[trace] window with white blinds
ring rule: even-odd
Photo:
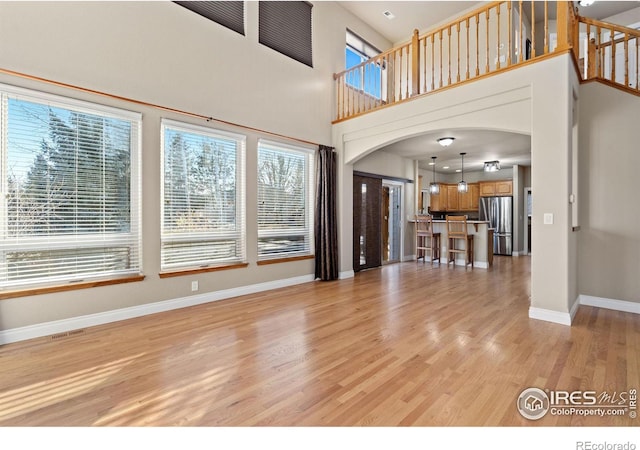
[[[313,254],[313,151],[288,145],[260,140],[258,147],[258,259],[264,260]]]
[[[43,285],[87,281],[124,275],[138,275],[141,271],[140,238],[140,184],[139,163],[141,118],[140,114],[23,89],[0,85],[0,177],[2,183],[0,201],[0,289],[28,288]]]
[[[205,267],[228,263],[244,262],[246,258],[245,241],[245,185],[244,181],[245,151],[245,137],[208,128],[166,120],[162,120],[162,148],[163,170],[161,250],[161,267],[163,271]]]

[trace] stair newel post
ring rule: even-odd
[[[411,95],[413,96],[419,94],[420,80],[420,51],[419,30],[415,29],[412,37],[411,52],[412,56],[411,60],[412,66],[411,70],[412,84],[412,88]]]
[[[570,47],[569,42],[570,42],[569,37],[569,16],[568,11],[570,2],[566,1],[556,1],[557,13],[557,47],[556,51],[562,51],[567,49]]]

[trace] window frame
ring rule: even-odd
[[[93,248],[128,247],[135,257],[130,270],[96,273],[77,273],[70,275],[60,275],[30,280],[21,280],[15,283],[9,283],[8,276],[9,272],[0,271],[0,299],[61,290],[67,290],[132,281],[139,281],[143,279],[142,231],[142,186],[141,168],[142,136],[142,113],[51,93],[0,83],[0,188],[2,193],[8,193],[8,168],[9,148],[8,137],[9,115],[8,106],[10,98],[21,101],[62,109],[73,112],[126,121],[130,122],[129,153],[130,183],[129,211],[129,231],[99,234],[85,233],[61,233],[39,236],[13,236],[9,235],[7,195],[1,195],[0,204],[0,266],[5,267],[7,253],[19,250],[36,250],[49,251],[75,249],[82,251]]]
[[[160,218],[160,277],[167,277],[187,273],[218,270],[222,268],[235,267],[245,267],[247,262],[246,201],[246,136],[214,128],[163,118],[161,122],[161,166],[160,171],[161,181],[160,201],[161,205]],[[213,232],[201,232],[189,233],[182,236],[176,233],[173,236],[165,231],[165,132],[168,127],[174,131],[201,135],[213,139],[219,138],[237,141],[236,153],[235,182],[235,218],[237,225],[235,231],[224,230]],[[189,261],[189,263],[166,265],[163,254],[164,243],[181,243],[190,242],[211,243],[234,239],[240,251],[240,256],[234,259]]]
[[[368,60],[377,56],[382,52],[352,31],[347,28],[345,42],[345,70],[348,71],[352,68]],[[380,86],[374,86],[380,88],[380,92],[372,92],[370,86],[365,85],[365,72],[370,71],[370,65],[364,66],[359,72],[358,83],[351,82],[350,77],[346,77],[345,81],[347,85],[377,100],[381,100],[385,94],[386,89],[387,71],[385,66],[375,62],[374,69],[379,71]],[[361,61],[357,64],[352,66],[348,66],[347,61],[347,51],[351,51],[360,57]]]
[[[315,149],[264,139],[258,139],[256,158],[257,162],[257,202],[260,198],[260,166],[259,162],[261,149],[265,148],[271,151],[278,151],[285,153],[301,155],[305,157],[304,180],[305,216],[305,227],[299,230],[287,229],[261,230],[259,204],[257,206],[256,216],[257,226],[257,250],[258,264],[267,264],[281,260],[296,260],[309,258],[313,256],[315,251],[314,244],[315,196]],[[260,240],[264,238],[288,237],[287,236],[295,237],[305,236],[308,240],[308,250],[289,251],[261,254],[259,247]]]

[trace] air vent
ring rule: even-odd
[[[382,13],[386,18],[390,20],[395,18],[395,16],[391,11],[387,10]]]
[[[79,330],[75,330],[67,332],[55,334],[50,336],[51,341],[52,340],[57,340],[65,338],[69,338],[77,335],[84,334],[85,330],[86,329],[77,329]]]

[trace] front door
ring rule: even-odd
[[[353,267],[355,272],[365,269],[382,266],[381,214],[382,192],[382,180],[354,174],[353,179]]]

